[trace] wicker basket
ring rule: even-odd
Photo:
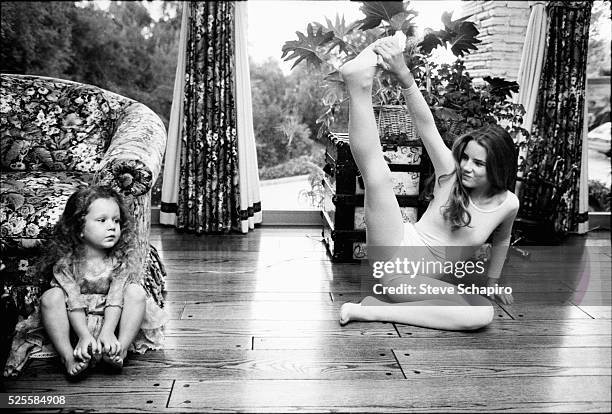
[[[380,139],[389,142],[400,143],[409,140],[418,140],[416,129],[405,106],[399,105],[378,105],[374,107],[374,112],[377,123]]]

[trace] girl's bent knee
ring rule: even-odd
[[[476,330],[484,327],[488,325],[492,322],[494,315],[494,310],[492,304],[487,306],[473,306],[471,312],[469,320],[463,330]]]
[[[40,302],[42,307],[55,307],[59,304],[65,304],[65,295],[61,288],[55,287],[49,289],[42,294]]]

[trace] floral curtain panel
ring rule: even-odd
[[[180,176],[175,227],[197,233],[226,232],[239,227],[238,165],[235,103],[234,90],[234,2],[210,2],[191,2],[191,14],[186,51],[183,123],[181,137]]]
[[[519,195],[521,200],[521,217],[549,220],[557,234],[576,230],[579,223],[586,221],[588,217],[588,212],[581,212],[579,207],[579,193],[581,168],[587,57],[589,29],[592,1],[552,1],[547,6],[548,23],[546,56],[539,85],[538,96],[529,143],[525,173],[526,183]]]

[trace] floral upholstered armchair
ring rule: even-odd
[[[34,261],[50,235],[63,210],[68,197],[81,185],[103,184],[111,186],[123,194],[135,220],[139,254],[148,292],[162,307],[165,272],[155,249],[149,245],[151,189],[160,171],[166,142],[165,128],[159,117],[143,104],[94,86],[59,79],[25,75],[2,74],[0,90],[0,232],[0,284],[2,323],[0,330],[2,350],[0,361],[2,367],[15,325],[32,313],[49,282],[48,277],[34,273]]]

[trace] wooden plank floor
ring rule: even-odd
[[[397,412],[414,411],[609,412],[611,407],[610,232],[604,231],[569,237],[560,250],[535,251],[529,261],[512,255],[505,269],[515,293],[514,305],[495,305],[495,319],[489,327],[475,332],[448,332],[390,323],[353,323],[341,328],[337,321],[341,303],[360,299],[360,279],[365,268],[354,264],[331,264],[316,228],[259,228],[247,235],[201,236],[177,233],[171,228],[153,227],[152,243],[157,247],[167,269],[167,309],[172,319],[166,328],[166,349],[130,357],[121,375],[113,375],[96,368],[79,384],[67,382],[56,360],[32,360],[19,378],[4,381],[6,392],[66,395],[67,405],[46,411],[137,412],[236,412]],[[585,262],[588,266],[589,280],[584,279]]]

